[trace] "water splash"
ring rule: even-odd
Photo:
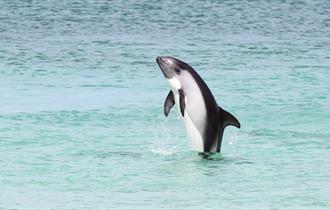
[[[153,146],[149,148],[150,151],[156,154],[158,154],[164,156],[170,156],[178,152],[177,146],[176,146],[169,148],[164,148],[158,145],[159,146]]]
[[[158,122],[160,129],[163,132],[153,132],[154,138],[153,144],[149,147],[149,151],[150,151],[156,154],[163,155],[173,155],[173,154],[178,152],[179,150],[180,144],[176,144],[177,140],[175,139],[178,137],[173,137],[172,134],[177,132],[173,132],[168,125],[168,121],[163,119],[163,118],[158,117]]]
[[[234,133],[230,135],[229,142],[228,144],[231,145],[237,144],[236,143],[238,139],[238,133]]]

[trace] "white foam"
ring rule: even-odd
[[[173,154],[177,152],[177,148],[176,147],[178,146],[175,146],[171,148],[166,148],[158,147],[150,148],[150,151],[156,154],[167,156],[173,155]]]
[[[237,142],[238,138],[238,134],[236,133],[234,133],[230,135],[229,142],[228,144],[231,145],[235,144]]]

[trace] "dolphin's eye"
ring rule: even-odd
[[[173,69],[175,70],[176,74],[180,74],[180,69],[177,68]]]

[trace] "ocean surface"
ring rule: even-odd
[[[0,209],[330,209],[330,2],[325,0],[277,1],[208,1],[130,0],[124,1],[82,0],[77,1],[35,0],[0,0]],[[219,105],[236,116],[242,124],[241,130],[230,126],[226,129],[222,145],[222,153],[211,160],[204,159],[191,149],[179,114],[174,108],[167,119],[163,113],[163,103],[170,89],[154,59],[159,55],[174,56],[192,65],[209,86]]]

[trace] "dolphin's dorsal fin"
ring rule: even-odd
[[[164,103],[164,113],[166,117],[167,117],[172,107],[174,106],[175,102],[174,98],[173,93],[174,92],[170,91],[167,96]]]
[[[236,126],[234,127],[240,128],[240,124],[238,120],[231,114],[220,107],[218,109],[219,114],[220,122],[222,121],[223,122],[222,124],[223,128],[224,128],[229,125]]]

